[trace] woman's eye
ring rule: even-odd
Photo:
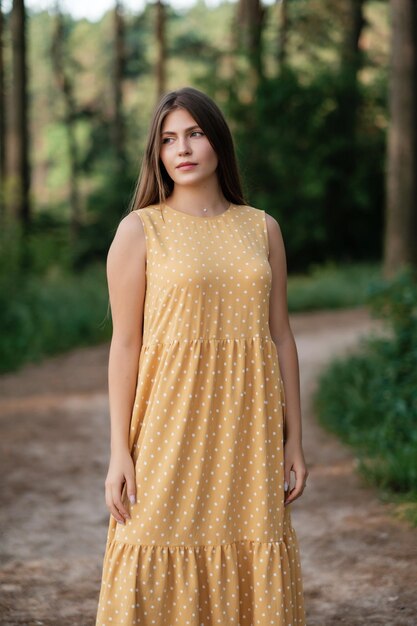
[[[170,142],[175,138],[171,137],[165,137],[163,138],[162,139],[162,144],[166,144]],[[190,134],[190,136],[198,135],[203,136],[204,136],[204,133],[201,131],[192,131]]]

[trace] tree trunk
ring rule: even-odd
[[[0,221],[3,218],[5,210],[6,169],[6,113],[5,90],[5,74],[3,48],[4,44],[3,38],[4,28],[4,22],[2,2],[0,1]]]
[[[365,23],[363,11],[365,0],[349,0],[348,7],[348,23],[344,35],[343,56],[344,64],[352,68],[353,73],[357,72],[360,68],[362,64],[361,54],[359,46],[359,42],[363,27]]]
[[[123,172],[125,165],[125,130],[123,110],[123,81],[125,70],[124,24],[122,3],[120,0],[116,0],[114,12],[114,30],[115,50],[114,73],[113,87],[114,101],[113,139],[117,161],[117,165],[119,172]]]
[[[327,235],[332,242],[331,253],[335,253],[341,246],[349,248],[354,252],[356,233],[351,221],[352,208],[347,199],[352,197],[351,186],[357,177],[357,172],[360,165],[359,155],[361,143],[358,133],[358,121],[361,105],[361,94],[358,75],[363,63],[363,57],[360,47],[360,38],[364,23],[363,10],[364,0],[345,0],[343,4],[344,27],[340,51],[340,70],[334,82],[334,90],[337,107],[332,117],[332,122],[338,139],[333,148],[333,159],[337,167],[343,167],[343,177],[333,177],[327,188],[324,212],[324,222],[326,226]],[[337,212],[334,210],[334,197],[339,199]],[[340,227],[341,223],[348,225],[343,233]]]
[[[70,190],[70,231],[72,243],[75,244],[78,237],[81,220],[81,211],[79,190],[78,186],[79,168],[78,148],[75,133],[75,125],[77,117],[77,109],[75,99],[73,93],[73,85],[72,80],[65,68],[65,32],[63,18],[60,11],[59,3],[57,2],[55,8],[56,13],[55,28],[53,35],[52,48],[52,61],[55,80],[58,87],[62,94],[64,102],[64,123],[67,134],[68,148],[68,155],[70,167],[70,178],[69,182]]]
[[[391,20],[392,26],[390,78],[389,87],[389,107],[390,121],[388,136],[386,192],[387,192],[384,261],[384,274],[388,278],[394,275],[405,265],[417,266],[417,6],[414,0],[391,0]]]
[[[359,46],[359,41],[365,22],[363,12],[365,0],[349,0],[348,5],[347,22],[347,26],[345,30],[341,59],[342,70],[346,83],[346,90],[342,97],[346,99],[344,105],[342,104],[345,114],[345,121],[344,125],[346,133],[354,140],[356,135],[358,110],[360,106],[360,100],[358,80],[358,74],[363,64],[363,56]]]
[[[266,9],[262,4],[261,0],[239,0],[237,11],[238,31],[237,35],[239,48],[247,55],[253,75],[254,87],[263,78],[263,67],[262,34],[266,13]]]
[[[12,65],[13,73],[11,99],[11,115],[9,153],[9,160],[10,168],[9,173],[11,185],[10,202],[11,211],[26,228],[30,222],[30,201],[29,197],[30,181],[29,147],[28,112],[27,79],[26,54],[26,17],[24,0],[14,0],[11,13],[12,57]]]
[[[287,59],[287,40],[289,23],[288,22],[288,0],[280,0],[279,4],[280,6],[279,20],[278,41],[278,53],[277,57],[279,70],[281,71],[285,64]]]
[[[166,31],[165,27],[166,17],[166,8],[162,0],[157,0],[156,5],[156,25],[157,55],[156,77],[157,79],[157,94],[158,98],[165,92],[166,88]]]

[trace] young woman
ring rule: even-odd
[[[242,194],[232,137],[221,111],[211,99],[197,89],[185,88],[164,95],[155,110],[140,175],[129,214],[122,219],[108,254],[107,271],[113,326],[109,363],[109,390],[111,425],[111,455],[104,493],[110,516],[96,626],[134,625],[305,626],[305,617],[301,568],[297,537],[291,522],[289,505],[302,494],[308,473],[303,453],[297,349],[288,319],[286,292],[286,258],[280,227],[272,216],[247,204]],[[291,471],[295,476],[295,485],[290,489]]]

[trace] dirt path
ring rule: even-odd
[[[5,626],[93,626],[98,594],[108,518],[103,489],[108,459],[108,417],[106,385],[108,346],[100,346],[49,359],[39,366],[28,366],[18,374],[0,377],[0,468],[2,479],[1,505],[0,623]],[[414,590],[417,577],[417,531],[389,516],[389,507],[380,503],[371,489],[364,487],[354,473],[354,460],[350,451],[319,428],[311,414],[309,399],[319,370],[332,355],[350,349],[360,335],[375,325],[364,310],[348,311],[291,316],[300,356],[303,412],[303,442],[310,473],[309,483],[302,497],[292,505],[293,520],[300,542],[309,626],[358,625],[413,626],[417,623],[417,595]]]

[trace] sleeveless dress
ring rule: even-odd
[[[298,541],[291,523],[290,505],[284,506],[283,429],[285,398],[276,347],[269,330],[269,300],[272,271],[268,259],[268,236],[264,211],[250,206],[232,205],[223,213],[213,217],[193,216],[163,204],[135,210],[144,227],[146,242],[146,288],[138,378],[130,428],[130,451],[136,467],[137,503],[130,505],[124,486],[123,501],[132,518],[123,527],[110,515],[96,626],[215,626],[305,626],[303,587]]]

